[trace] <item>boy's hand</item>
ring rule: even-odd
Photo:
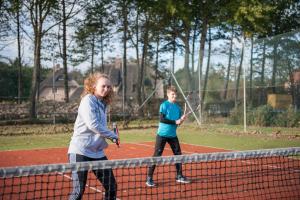
[[[182,121],[186,120],[187,116],[188,115],[182,115],[181,118]]]
[[[176,121],[176,125],[179,125],[183,122],[181,121],[183,120],[179,119],[177,120]]]
[[[178,125],[182,124],[187,117],[187,115],[182,115],[180,119],[176,120],[176,124]]]

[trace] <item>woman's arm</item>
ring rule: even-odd
[[[109,138],[113,138],[117,139],[118,137],[115,133],[109,130],[105,125],[100,123],[101,121],[101,117],[106,117],[104,116],[100,116],[100,113],[99,108],[97,105],[96,99],[92,99],[97,97],[95,97],[89,95],[83,98],[78,112],[82,117],[87,127],[94,132],[101,135],[101,136]]]

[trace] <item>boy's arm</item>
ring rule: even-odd
[[[171,120],[167,119],[163,113],[160,113],[160,121],[161,123],[172,124],[179,125],[184,121],[181,119],[175,120]]]
[[[166,118],[165,114],[161,113],[160,114],[160,121],[161,123],[172,124],[176,124],[176,121],[174,120],[170,120]]]

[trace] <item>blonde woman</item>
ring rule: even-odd
[[[90,161],[107,160],[104,151],[103,151],[108,145],[104,138],[107,138],[117,140],[118,136],[107,128],[107,118],[106,107],[111,103],[113,92],[111,87],[111,83],[107,75],[99,73],[94,73],[87,77],[84,82],[84,90],[78,110],[78,114],[74,126],[74,132],[69,146],[68,153],[70,163]],[[116,199],[117,186],[113,172],[111,169],[101,169],[99,170],[93,170],[93,172],[97,178],[102,184],[105,190],[105,199]],[[72,174],[73,186],[73,190],[70,196],[70,199],[81,199],[84,192],[87,179],[87,175],[88,171],[73,171]]]

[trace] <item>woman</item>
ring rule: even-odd
[[[113,93],[108,75],[98,73],[94,73],[84,80],[84,90],[78,110],[78,114],[75,122],[73,135],[69,146],[68,153],[70,163],[90,161],[108,160],[103,151],[108,145],[104,138],[106,138],[117,140],[118,136],[107,128],[107,117],[106,108],[111,102]],[[98,170],[93,170],[93,172],[97,178],[102,184],[105,189],[105,199],[116,199],[117,186],[112,169],[102,169]],[[85,189],[88,171],[73,171],[72,174],[73,186],[73,190],[69,199],[81,199]]]

